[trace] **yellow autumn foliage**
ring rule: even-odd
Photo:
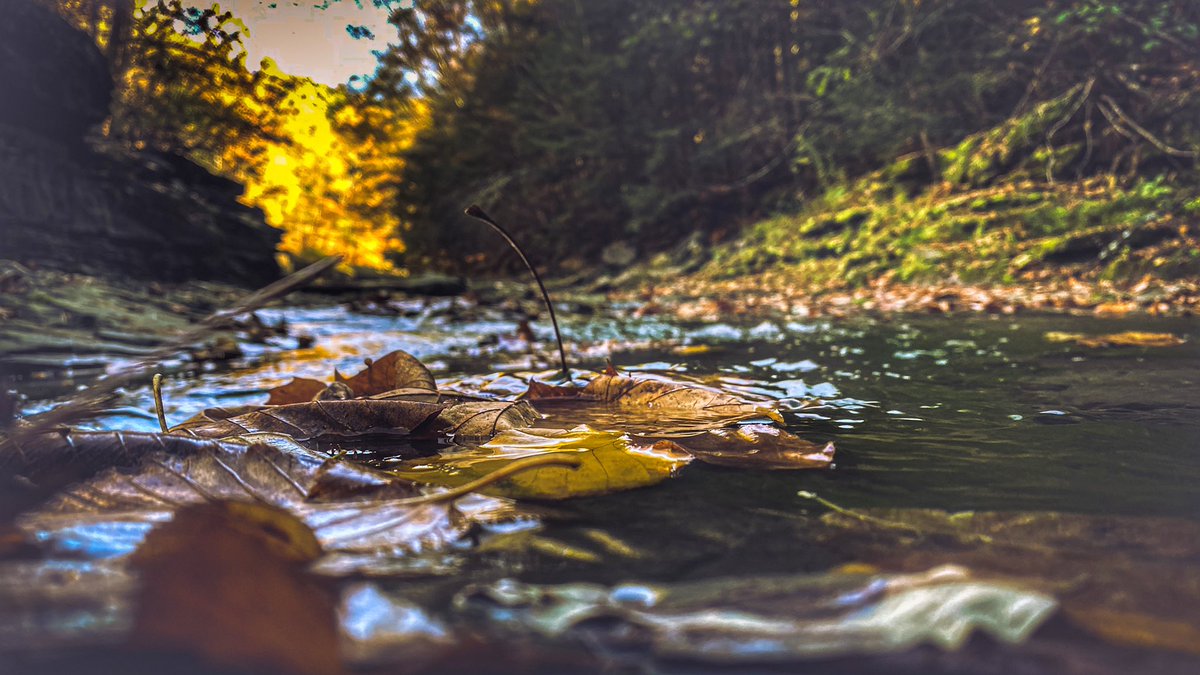
[[[244,184],[243,203],[263,210],[267,223],[284,231],[279,248],[282,266],[330,255],[342,255],[345,270],[366,269],[401,274],[393,259],[406,248],[398,235],[402,228],[396,197],[404,165],[400,156],[431,117],[424,101],[378,102],[285,73],[268,59],[255,68],[246,63],[245,51],[236,36],[251,32],[235,17],[225,15],[211,22],[213,33],[185,35],[149,0],[133,0],[133,29],[126,39],[112,117],[104,129],[112,140],[135,148],[181,153],[212,172]],[[104,50],[110,46],[113,0],[47,0],[73,24],[90,33]]]

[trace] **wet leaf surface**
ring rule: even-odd
[[[287,383],[273,388],[268,391],[269,397],[266,403],[270,405],[279,405],[309,402],[326,389],[327,385],[317,380],[309,378],[296,377]]]
[[[516,402],[464,402],[446,408],[438,414],[434,424],[439,433],[460,443],[467,443],[485,441],[504,431],[528,427],[541,420],[541,416],[527,401]]]
[[[374,361],[368,360],[365,369],[350,378],[345,378],[335,371],[334,382],[343,382],[351,388],[356,397],[372,396],[399,389],[418,389],[437,392],[437,386],[433,377],[424,364],[407,352],[396,350]]]
[[[777,427],[759,424],[748,424],[722,429],[710,430],[702,434],[676,439],[680,446],[702,462],[727,467],[749,469],[813,469],[828,468],[833,461],[835,449],[833,443],[819,444],[808,441]]]
[[[250,433],[277,433],[286,434],[299,441],[306,441],[322,437],[346,437],[373,434],[406,435],[442,411],[443,406],[431,403],[396,400],[351,400],[347,401],[316,401],[263,408],[239,415],[220,419],[197,418],[171,429],[170,433],[192,436],[198,438],[220,438]]]
[[[362,469],[351,473],[330,471],[326,457],[298,445],[286,436],[257,435],[202,449],[187,458],[156,453],[146,457],[135,471],[109,469],[59,495],[38,510],[20,517],[17,524],[33,539],[60,551],[73,551],[99,558],[122,556],[134,551],[154,525],[167,521],[183,506],[214,501],[245,501],[268,504],[285,510],[312,528],[324,551],[363,553],[391,552],[441,547],[461,536],[472,524],[448,502],[413,503],[421,494],[411,485]],[[314,493],[353,492],[355,496],[327,502],[312,498]],[[495,508],[505,512],[505,504],[495,501]]]
[[[532,382],[526,396],[538,411],[547,416],[546,426],[568,427],[583,424],[599,429],[627,432],[648,437],[673,438],[689,436],[755,419],[782,422],[782,416],[766,401],[751,400],[716,388],[693,383],[660,379],[632,378],[611,370],[590,380],[583,388],[561,387]]]
[[[782,423],[777,412],[769,406],[732,395],[721,390],[687,382],[675,382],[667,380],[634,378],[622,375],[612,368],[592,379],[580,390],[575,398],[611,404],[620,408],[642,409],[658,411],[688,411],[707,418],[734,421],[756,417],[767,417]],[[564,388],[554,387],[549,398],[570,398]],[[546,394],[548,389],[544,386],[531,391],[529,398],[535,400],[534,391]]]
[[[511,430],[498,434],[490,441],[475,448],[444,453],[434,458],[409,460],[392,471],[394,475],[415,481],[434,485],[455,486],[483,477],[515,461],[539,455],[554,455],[577,461],[578,467],[555,466],[533,469],[507,479],[488,488],[487,492],[511,497],[554,500],[608,493],[652,485],[668,478],[679,468],[690,461],[692,457],[670,442],[662,442],[647,446],[634,446],[626,435],[581,427],[573,430]]]

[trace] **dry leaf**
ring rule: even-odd
[[[444,406],[438,404],[398,400],[351,400],[347,401],[319,401],[262,408],[242,415],[214,420],[194,419],[171,429],[169,433],[187,435],[199,438],[220,438],[251,433],[279,433],[288,435],[301,442],[321,437],[349,437],[367,434],[381,434],[404,435],[410,433],[442,410]]]
[[[343,382],[352,389],[356,397],[372,396],[399,389],[418,389],[436,392],[437,388],[435,380],[427,368],[415,357],[401,350],[396,350],[375,361],[367,360],[365,369],[352,377],[345,378],[335,371],[334,378],[335,382]]]

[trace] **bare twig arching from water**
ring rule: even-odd
[[[557,342],[563,380],[571,381],[570,371],[567,366],[561,334],[552,302],[540,276],[523,251],[506,229],[501,226],[477,205],[472,205],[464,211],[467,215],[486,223],[501,235],[516,252],[524,264],[531,273],[540,291],[550,316]]]

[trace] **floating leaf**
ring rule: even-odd
[[[826,468],[831,464],[834,456],[834,446],[832,442],[821,445],[807,441],[777,427],[759,424],[748,424],[730,428],[710,430],[704,433],[677,440],[682,447],[701,461],[716,465],[740,468],[771,469],[797,469]]]
[[[569,388],[532,383],[526,396],[540,412],[549,416],[551,421],[567,425],[585,424],[597,428],[657,437],[687,436],[754,418],[765,418],[782,423],[783,419],[777,411],[762,401],[754,401],[730,394],[722,390],[693,383],[678,382],[662,379],[637,379],[618,374],[610,368],[609,372],[598,376],[573,394]]]
[[[20,446],[0,445],[0,476],[21,475],[39,486],[53,488],[90,477],[100,470],[111,467],[132,467],[150,454],[163,453],[175,456],[188,456],[198,452],[220,450],[223,446],[222,441],[155,433],[70,431],[40,434],[32,437]]]
[[[357,397],[371,396],[399,389],[418,389],[436,392],[437,388],[435,380],[429,370],[414,356],[401,350],[396,350],[375,361],[367,360],[365,369],[352,377],[345,378],[335,371],[334,382],[343,382],[351,388]]]
[[[350,400],[346,401],[317,401],[264,408],[238,416],[208,421],[189,422],[171,429],[169,433],[187,435],[202,438],[219,438],[250,433],[282,433],[301,441],[322,437],[338,436],[342,437],[376,433],[399,435],[407,434],[420,426],[443,409],[443,405],[411,401]]]
[[[108,470],[56,496],[36,512],[20,517],[19,526],[36,540],[54,544],[59,549],[82,552],[92,557],[114,557],[132,552],[156,523],[163,522],[184,505],[220,500],[270,504],[286,510],[312,528],[324,551],[377,552],[437,548],[457,539],[472,523],[445,500],[423,498],[415,487],[361,467],[355,472],[331,472],[328,459],[299,445],[286,436],[261,434],[207,446],[187,457],[151,454],[133,471]],[[338,501],[319,501],[314,494],[358,494]],[[506,510],[505,504],[492,500],[495,510]]]
[[[283,405],[287,404],[309,402],[326,389],[325,383],[309,378],[294,377],[290,382],[268,390],[269,397],[267,403],[269,405]]]
[[[442,433],[460,443],[491,440],[497,434],[508,430],[528,427],[541,420],[541,416],[527,401],[516,402],[470,402],[460,403],[446,408],[439,413],[433,425]]]
[[[506,479],[488,488],[485,492],[520,498],[557,499],[603,494],[656,484],[669,477],[680,467],[688,463],[692,457],[670,442],[660,442],[648,447],[633,445],[626,435],[581,427],[570,431],[542,429],[511,430],[500,433],[489,442],[475,448],[445,453],[437,457],[406,461],[391,473],[417,482],[445,486],[457,486],[485,476],[518,460],[539,455],[551,455],[578,460],[577,468],[558,466],[536,468]]]
[[[167,523],[151,532],[130,561],[140,578],[131,640],[132,648],[182,653],[231,668],[251,664],[265,671],[315,675],[341,672],[335,595],[303,568],[322,552],[310,529],[287,512],[265,504],[217,501],[184,507]]]
[[[1053,342],[1072,342],[1082,347],[1093,348],[1120,347],[1125,346],[1148,347],[1170,347],[1184,344],[1185,340],[1171,333],[1159,333],[1132,331],[1110,334],[1089,336],[1081,333],[1072,333],[1052,331],[1045,334],[1047,340]]]
[[[838,572],[809,576],[725,579],[670,585],[626,584],[610,588],[593,584],[539,586],[506,579],[489,585],[468,587],[454,600],[457,608],[481,613],[507,631],[524,630],[550,637],[581,637],[586,624],[587,642],[615,649],[649,649],[654,655],[724,663],[753,663],[840,655],[897,652],[928,642],[949,650],[960,648],[977,628],[1004,642],[1021,642],[1055,611],[1056,602],[1049,596],[1001,582],[978,579],[964,568],[943,565],[917,574],[877,575]]]

